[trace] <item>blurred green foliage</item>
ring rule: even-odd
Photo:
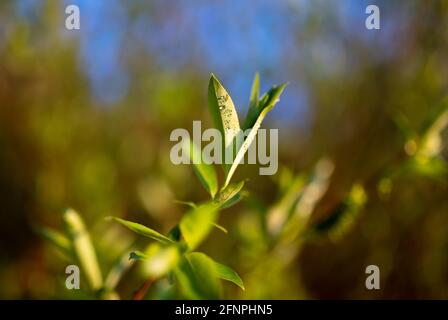
[[[448,1],[409,1],[405,5],[381,3],[401,16],[400,31],[391,38],[397,50],[379,60],[378,53],[359,38],[339,29],[336,19],[319,5],[306,13],[301,27],[288,30],[304,48],[305,63],[293,60],[287,68],[295,73],[287,78],[291,92],[299,82],[307,83],[310,118],[307,128],[271,121],[266,123],[280,128],[280,171],[271,178],[257,175],[257,166],[241,165],[233,178],[236,182],[248,177],[244,187],[248,194],[237,205],[222,210],[219,223],[228,233],[212,228],[207,241],[201,243],[197,249],[237,271],[244,283],[245,291],[232,284],[224,282],[223,298],[448,298],[448,246],[447,126],[448,50]],[[174,166],[169,159],[169,133],[176,128],[190,128],[192,119],[207,120],[211,126],[204,89],[210,70],[204,70],[200,59],[176,70],[158,65],[154,56],[140,48],[137,41],[122,58],[128,69],[130,86],[127,94],[109,107],[94,99],[87,76],[81,67],[78,38],[65,36],[58,26],[63,25],[59,1],[43,1],[40,13],[33,21],[17,15],[12,0],[0,3],[0,200],[0,298],[116,298],[115,293],[128,300],[147,279],[143,262],[128,259],[130,252],[176,260],[177,252],[162,252],[117,223],[103,219],[109,215],[140,222],[166,236],[185,213],[185,205],[175,201],[184,200],[199,203],[208,196],[189,166]],[[330,64],[337,67],[332,73],[326,72],[319,54],[306,51],[315,41],[328,39],[327,29],[341,32],[343,51],[347,53],[346,60],[335,60]],[[92,257],[92,245],[98,265],[82,265],[81,291],[70,291],[65,288],[65,267],[81,252]],[[85,221],[72,223],[90,234],[77,244],[83,248],[75,252],[68,244],[71,240],[56,231],[64,229],[64,213],[67,207],[74,207]],[[146,298],[169,298],[175,296],[169,277],[151,284]],[[381,291],[369,291],[364,288],[365,266],[377,264],[381,271]],[[210,269],[210,259],[194,254],[189,260],[201,270]],[[217,283],[211,279],[209,288],[198,287],[187,297],[198,298],[197,292],[217,292]],[[57,243],[56,248],[38,234],[39,226],[49,226],[41,234]],[[181,276],[191,271],[187,265],[178,277],[185,287],[190,284]],[[170,11],[147,10],[151,18]],[[107,290],[92,296],[90,289],[100,286]],[[132,20],[136,8],[129,6],[128,17]]]

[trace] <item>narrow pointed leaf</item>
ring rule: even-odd
[[[50,228],[42,227],[36,226],[38,227],[34,227],[34,230],[42,237],[51,243],[61,252],[66,256],[69,257],[73,257],[73,249],[71,245],[70,240],[63,234],[58,231],[54,230]]]
[[[189,201],[175,200],[174,199],[174,203],[185,205],[190,207],[191,208],[195,208],[198,206],[193,202]]]
[[[244,198],[247,193],[244,193],[243,192],[236,194],[236,195],[224,203],[220,206],[220,209],[226,209],[233,206],[234,205],[240,202]]]
[[[79,261],[89,283],[91,288],[94,290],[99,290],[102,286],[102,277],[101,270],[98,263],[96,253],[88,232],[85,227],[84,223],[78,213],[71,208],[64,213],[64,221],[75,253]]]
[[[268,92],[264,94],[262,98],[260,99],[255,107],[250,106],[249,110],[244,122],[242,129],[246,130],[253,127],[263,110],[267,108],[272,109],[279,100],[281,94],[287,85],[286,83],[279,86],[275,86],[271,88]]]
[[[219,278],[233,283],[239,287],[243,290],[245,290],[245,288],[242,280],[238,274],[233,270],[229,267],[217,262],[213,262],[215,263],[215,267]]]
[[[207,191],[211,196],[213,198],[218,190],[218,182],[215,170],[213,165],[205,163],[200,150],[195,144],[194,142],[189,139],[184,141],[187,143],[184,146],[184,148],[190,148],[190,150],[186,149],[186,153],[189,154],[193,164],[194,171],[201,183]],[[201,161],[196,161],[195,159],[199,159]]]
[[[258,110],[259,104],[259,75],[260,74],[256,73],[252,86],[250,98],[249,107],[243,126],[243,131],[244,129],[249,127],[251,120],[255,121],[259,113],[259,108]]]
[[[201,252],[192,252],[187,255],[188,259],[193,266],[194,270],[199,265],[204,266],[205,264],[209,272],[213,272],[215,277],[224,280],[229,281],[235,284],[244,290],[244,285],[242,280],[236,272],[229,267],[215,261],[207,255]]]
[[[229,184],[227,187],[220,191],[213,202],[215,205],[222,208],[234,203],[233,201],[237,200],[239,193],[242,189],[245,183],[244,181],[239,181],[241,182],[233,183]]]
[[[257,107],[259,98],[259,94],[260,78],[258,72],[255,75],[252,86],[250,100],[250,107]]]
[[[225,156],[226,152],[230,152],[234,147],[234,142],[235,138],[240,131],[240,126],[236,110],[232,100],[229,94],[216,77],[212,73],[209,84],[208,95],[209,108],[216,128],[220,130],[221,134],[224,138],[224,141],[222,153],[222,163],[225,163]],[[228,166],[224,166],[226,172]]]
[[[134,232],[143,236],[148,237],[155,240],[165,244],[173,243],[173,241],[172,240],[156,231],[141,224],[129,221],[122,219],[121,218],[113,217],[113,219]]]
[[[227,174],[224,186],[225,187],[228,185],[236,169],[242,160],[249,147],[253,141],[264,119],[267,114],[275,105],[279,100],[279,96],[286,86],[286,84],[280,85],[282,86],[272,88],[267,95],[265,105],[262,110],[258,116],[249,133],[239,150],[230,169]]]

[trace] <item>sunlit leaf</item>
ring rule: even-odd
[[[224,208],[238,201],[239,201],[240,197],[239,194],[243,187],[245,183],[244,181],[239,181],[241,182],[233,183],[229,184],[228,186],[220,191],[213,202],[213,204],[221,208]]]
[[[64,221],[76,255],[90,285],[93,290],[101,289],[102,283],[102,279],[101,270],[98,263],[96,253],[88,232],[85,227],[84,223],[78,213],[72,209],[68,209],[64,214]]]
[[[145,276],[145,277],[158,278],[166,274],[174,268],[177,264],[180,257],[180,253],[178,248],[176,245],[172,245],[164,246],[157,243],[153,243],[147,247],[144,253],[135,253],[136,257],[138,254],[138,260],[143,260],[143,265],[142,263],[141,269]]]
[[[251,103],[246,117],[244,122],[243,129],[244,130],[254,127],[257,121],[263,110],[267,109],[271,110],[279,100],[281,94],[287,85],[286,83],[279,86],[275,86],[273,87],[261,97],[257,104],[252,104],[252,100],[253,98],[251,94]],[[254,86],[256,82],[260,80],[256,78],[254,81]],[[259,84],[256,85],[259,86]]]
[[[279,86],[271,88],[268,93],[267,92],[261,100],[260,100],[258,108],[259,112],[254,122],[252,119],[247,120],[247,128],[245,129],[251,128],[247,136],[239,149],[235,158],[226,176],[224,187],[228,185],[236,169],[242,160],[245,154],[249,148],[251,144],[255,138],[258,131],[264,119],[267,114],[276,104],[279,100],[280,95],[286,86],[288,84],[283,84]]]
[[[241,192],[237,194],[233,197],[224,203],[220,206],[220,209],[226,209],[238,203],[242,200],[247,197],[248,193],[249,192],[242,191]]]
[[[205,204],[190,210],[183,216],[179,225],[181,233],[185,240],[187,244],[189,249],[192,250],[195,248],[203,241],[210,231],[216,219],[217,215],[216,206],[209,204]]]
[[[173,242],[172,240],[156,231],[141,224],[129,221],[116,217],[112,217],[113,219],[129,229],[135,232],[136,233],[163,243],[168,244]]]
[[[224,137],[224,141],[222,153],[222,162],[224,165],[225,154],[234,148],[234,142],[235,138],[240,131],[240,127],[236,109],[230,96],[216,77],[212,74],[210,79],[208,91],[208,104],[215,127],[221,132],[222,137]],[[227,172],[227,165],[224,166]]]

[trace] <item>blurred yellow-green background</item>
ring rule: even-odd
[[[207,88],[210,72],[216,74],[232,96],[241,119],[246,114],[253,75],[259,71],[263,92],[275,83],[290,82],[278,105],[269,114],[262,127],[279,129],[279,172],[273,176],[258,176],[258,165],[246,165],[237,170],[237,178],[246,179],[247,199],[221,213],[220,223],[229,231],[227,235],[215,229],[200,250],[237,271],[246,285],[245,292],[225,283],[223,298],[274,299],[347,299],[448,298],[448,211],[446,106],[448,90],[448,1],[373,1],[339,0],[236,1],[4,0],[0,2],[0,299],[57,299],[92,298],[86,293],[65,289],[65,267],[70,263],[33,230],[40,225],[62,230],[62,213],[71,206],[81,214],[91,235],[104,275],[130,245],[141,249],[150,242],[103,218],[110,215],[137,221],[166,234],[187,209],[174,200],[201,202],[208,197],[189,166],[171,164],[169,133],[176,128],[192,129],[193,119],[212,126],[207,106]],[[270,224],[273,215],[287,216],[286,202],[291,201],[310,214],[309,222],[299,228],[310,231],[294,245],[277,240]],[[128,300],[144,280],[134,265],[116,286],[120,297]],[[365,268],[373,263],[381,269],[381,290],[365,289]],[[73,3],[80,7],[81,29],[65,29],[65,7]],[[381,9],[381,29],[367,30],[365,8],[374,3]],[[356,209],[356,217],[337,217],[345,211],[353,190],[361,190],[365,202]],[[163,298],[165,279],[152,286],[148,297]]]

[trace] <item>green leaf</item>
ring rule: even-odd
[[[256,118],[247,120],[246,125],[244,130],[251,128],[247,136],[239,149],[235,158],[226,176],[224,187],[228,185],[236,169],[242,160],[249,147],[253,141],[260,127],[262,122],[267,114],[276,104],[279,100],[280,95],[286,86],[288,84],[284,84],[272,88],[261,98],[258,108],[259,112]],[[252,120],[257,119],[254,121]]]
[[[260,99],[257,104],[252,104],[253,98],[251,94],[251,103],[243,125],[243,130],[246,130],[254,126],[261,113],[267,108],[271,110],[279,100],[281,94],[287,85],[286,83],[279,86],[274,86],[267,92]],[[256,78],[254,81],[254,85],[259,86],[259,84],[256,84],[256,81],[260,81]]]
[[[220,206],[220,209],[226,209],[238,203],[242,200],[247,197],[248,193],[243,191],[237,194],[233,197]]]
[[[157,243],[153,243],[147,247],[144,253],[135,253],[139,255],[139,259],[144,261],[141,267],[143,273],[145,277],[158,278],[166,274],[175,268],[180,258],[180,254],[179,249],[176,245],[172,245],[164,246]]]
[[[244,286],[243,282],[236,272],[224,265],[216,262],[208,256],[203,253],[197,252],[193,252],[186,255],[185,259],[182,259],[177,268],[174,269],[174,273],[178,282],[180,288],[184,296],[189,299],[218,299],[221,291],[221,284],[218,279],[221,279],[232,282],[244,290]]]
[[[116,217],[112,217],[113,219],[134,232],[143,236],[147,237],[165,244],[173,243],[173,241],[167,237],[161,234],[156,231],[141,224],[129,221]]]
[[[250,127],[251,123],[253,126],[253,124],[258,116],[260,111],[259,110],[259,81],[260,81],[258,72],[257,74],[256,72],[252,86],[249,105],[249,108],[242,128],[244,130]]]
[[[211,258],[204,254],[199,252],[193,252],[187,255],[187,259],[193,270],[195,275],[194,279],[197,283],[196,282],[196,286],[202,294],[210,299],[218,299],[220,295],[221,287],[219,280],[219,276],[216,264]]]
[[[213,198],[218,190],[218,182],[215,170],[212,164],[207,164],[204,160],[201,152],[192,140],[188,139],[189,140],[184,140],[185,144],[184,146],[186,154],[190,155],[190,159],[192,160],[193,166],[194,171],[201,183],[207,191],[211,196]],[[195,161],[195,159],[200,159],[200,161]]]
[[[220,131],[222,136],[224,137],[224,141],[222,153],[222,163],[225,164],[225,153],[233,150],[234,146],[234,141],[240,130],[239,120],[232,99],[226,90],[215,76],[211,74],[208,91],[208,103],[212,118],[216,128]],[[225,170],[227,171],[228,165],[224,165]]]
[[[207,276],[197,274],[190,262],[185,255],[180,261],[178,265],[174,268],[173,273],[177,286],[180,292],[181,297],[192,300],[204,299],[217,298],[213,286],[210,289],[208,286],[208,279],[203,279]]]
[[[214,262],[218,277],[224,280],[229,281],[235,284],[243,290],[245,290],[245,288],[242,280],[238,274],[233,270],[229,267],[217,262]]]
[[[73,249],[71,245],[70,240],[63,234],[55,230],[45,227],[35,226],[34,228],[35,232],[45,239],[51,243],[63,254],[68,257],[74,257]]]
[[[199,280],[188,260],[184,257],[180,262],[177,267],[174,268],[173,273],[174,276],[177,281],[177,285],[183,298],[195,300],[200,299],[207,299],[206,295],[202,294],[201,289],[200,290],[201,285]]]
[[[233,183],[229,184],[228,186],[220,191],[213,202],[213,204],[221,208],[229,207],[232,204],[240,200],[240,194],[239,194],[243,187],[245,183],[244,181],[239,181],[241,182]]]
[[[192,252],[187,255],[187,258],[193,267],[194,270],[198,271],[200,275],[204,273],[211,272],[213,273],[213,277],[216,277],[223,280],[229,281],[235,284],[244,290],[244,285],[242,280],[236,272],[229,267],[215,261],[210,257],[203,253],[199,252]]]
[[[189,201],[175,200],[174,199],[174,203],[185,205],[190,207],[191,208],[195,208],[198,206],[193,202]]]
[[[211,204],[205,204],[192,209],[185,214],[182,218],[179,225],[181,233],[185,240],[188,246],[189,250],[193,250],[195,248],[203,241],[210,231],[217,217],[217,211],[215,206]]]
[[[99,290],[102,286],[102,277],[100,268],[97,259],[94,247],[92,243],[88,232],[85,227],[84,223],[78,213],[72,209],[68,209],[64,214],[64,221],[75,253],[90,285],[93,290]]]
[[[250,104],[249,109],[253,107],[253,108],[257,108],[258,104],[259,97],[259,93],[260,79],[258,71],[255,75],[252,86],[250,98]]]

